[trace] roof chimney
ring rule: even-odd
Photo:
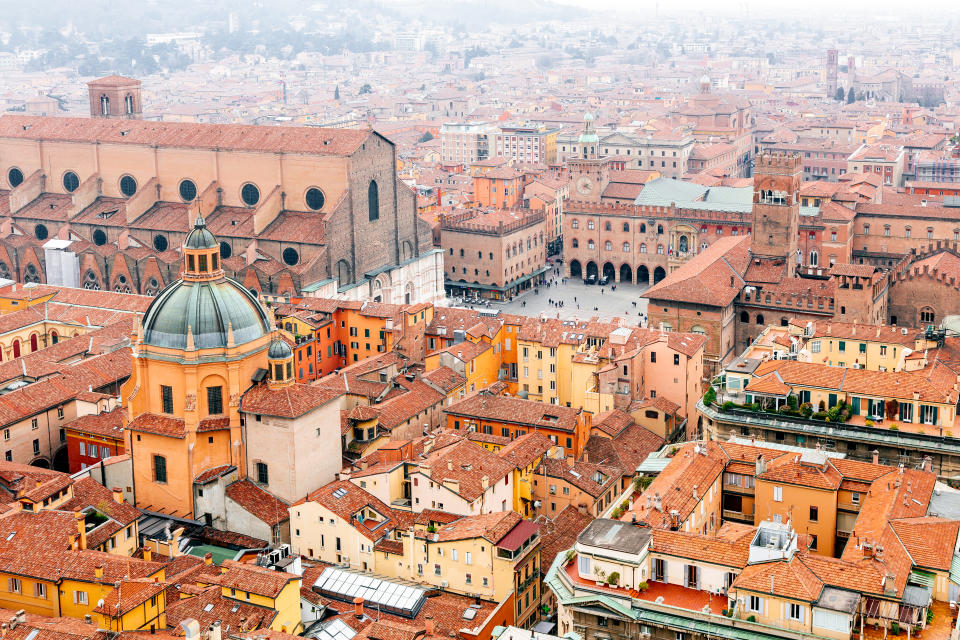
[[[695,500],[699,500],[698,493],[698,485],[694,484],[692,488],[692,493],[694,501]]]
[[[204,563],[208,565],[212,565],[212,553],[208,552],[204,555]]]
[[[112,487],[112,493],[114,501],[120,504],[124,502],[123,494],[121,489],[117,487]]]
[[[663,509],[662,504],[662,500],[659,492],[656,492],[654,496],[654,508],[657,510],[662,512]]]
[[[180,626],[184,629],[184,636],[185,640],[199,640],[200,633],[199,632],[199,624],[194,618],[188,618],[180,622]]]
[[[425,616],[425,633],[427,637],[431,637],[435,635],[435,624],[434,619],[430,616]]]
[[[930,472],[932,471],[932,460],[931,456],[927,455],[923,457],[921,468],[923,471]]]
[[[364,610],[363,612],[364,604],[364,599],[359,597],[355,597],[353,601],[354,605],[354,614],[358,619],[364,617]]]
[[[879,464],[879,451],[875,449],[871,452],[872,454],[872,460],[873,464]]]
[[[221,627],[221,622],[218,620],[211,624],[208,631],[208,640],[222,640]]]

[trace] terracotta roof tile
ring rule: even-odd
[[[226,496],[263,522],[271,526],[275,526],[289,519],[288,504],[248,480],[242,480],[231,484],[226,489]]]

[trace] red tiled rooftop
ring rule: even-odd
[[[591,590],[616,594],[622,597],[628,595],[636,599],[653,602],[663,596],[662,604],[699,612],[706,606],[710,606],[711,612],[718,615],[729,605],[726,597],[699,590],[672,584],[653,581],[648,581],[648,589],[642,592],[634,589],[628,589],[606,585],[597,585],[596,581],[583,579],[578,575],[576,562],[570,562],[564,569],[571,583]]]

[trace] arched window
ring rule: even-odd
[[[572,248],[578,248],[579,246],[578,239],[574,238],[573,240],[572,238],[571,244]]]
[[[612,243],[608,240],[607,242],[606,240],[604,247],[606,251],[611,251],[612,249]]]
[[[134,113],[134,104],[132,95],[128,94],[124,97],[125,114],[129,115]]]
[[[662,255],[664,252],[664,247],[662,244],[658,244],[657,247],[657,253],[658,255]]]
[[[595,249],[595,245],[593,240],[591,239],[589,240],[588,241],[588,249],[591,250]]]
[[[679,253],[685,253],[689,250],[688,243],[688,239],[686,235],[681,235],[678,242],[679,248]]]
[[[905,237],[910,238],[912,234],[912,229],[910,226],[906,226],[905,229]]]
[[[748,312],[744,311],[742,311],[740,315],[740,322],[743,323],[749,323],[749,316]]]
[[[755,322],[755,324],[759,325],[763,325],[764,323],[764,318],[762,314],[757,314]]]
[[[371,180],[368,186],[368,217],[369,221],[375,221],[379,219],[379,193],[378,186],[375,180]]]
[[[640,233],[645,233],[646,231],[646,225],[643,223],[640,224],[640,230],[639,228]]]
[[[32,334],[30,337],[30,343],[31,353],[36,352],[39,348],[38,342],[38,338],[37,334]]]
[[[628,253],[630,250],[630,246],[629,242],[624,242],[622,248],[623,253]]]
[[[56,330],[52,330],[50,336],[51,344],[55,345],[58,344],[59,338],[59,336]]]
[[[624,232],[629,232],[630,230],[630,228],[629,223],[625,222],[622,224],[622,228]]]
[[[608,220],[606,223],[605,221],[604,230],[607,231],[611,231],[612,229],[611,223]]]
[[[814,250],[810,252],[809,260],[809,264],[812,266],[818,266],[818,251]]]
[[[577,229],[579,228],[579,224],[578,219],[572,219],[571,222],[571,228],[573,229]]]
[[[14,339],[13,344],[13,357],[18,359],[21,355],[21,347],[19,339]]]
[[[110,115],[109,97],[103,94],[100,98],[100,107],[102,116],[106,116]]]
[[[785,317],[781,317],[780,322],[780,326],[782,327],[786,327],[790,324],[789,323],[788,319]]]
[[[593,220],[588,220],[587,222],[587,226],[588,230],[592,230],[595,229],[595,225]]]
[[[699,325],[694,325],[691,329],[691,333],[702,335],[706,335],[706,333],[705,328]]]
[[[700,246],[701,251],[706,250],[708,247],[708,245],[706,241],[703,241]]]
[[[926,324],[930,324],[934,323],[935,319],[935,314],[934,310],[930,307],[923,307],[920,311],[919,318],[920,316],[920,322]]]
[[[663,227],[662,225],[658,225],[657,228],[657,233],[658,235],[662,235],[663,233]]]
[[[640,246],[639,252],[643,254],[647,253],[647,248],[645,243],[641,243]]]

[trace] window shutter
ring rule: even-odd
[[[78,600],[78,593],[75,589],[72,593],[73,603],[76,604],[77,604]]]

